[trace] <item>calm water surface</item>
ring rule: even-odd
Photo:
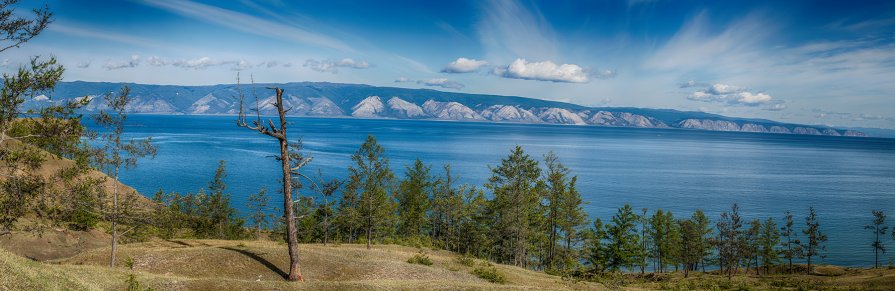
[[[591,219],[599,217],[606,221],[622,204],[629,203],[636,208],[671,210],[677,217],[688,216],[696,209],[703,209],[713,220],[733,203],[740,203],[743,214],[747,219],[773,217],[780,224],[785,211],[794,211],[799,229],[809,206],[815,206],[828,237],[826,263],[854,266],[872,265],[871,233],[862,227],[872,222],[871,209],[883,209],[895,222],[895,139],[857,138],[675,130],[423,121],[310,118],[291,118],[290,139],[302,138],[306,149],[314,158],[308,169],[316,173],[318,168],[328,177],[345,178],[351,155],[370,133],[377,137],[397,174],[402,176],[405,167],[418,157],[433,165],[433,171],[440,174],[442,164],[449,163],[460,182],[481,186],[490,175],[488,165],[497,165],[517,143],[538,160],[548,151],[554,151],[579,179],[579,186]],[[278,189],[279,163],[270,157],[279,153],[274,139],[235,126],[235,116],[184,116],[130,115],[128,137],[153,137],[160,149],[155,159],[142,161],[137,168],[124,173],[122,180],[147,196],[160,189],[185,193],[206,187],[219,160],[226,160],[234,207],[243,212],[249,195],[262,187]],[[887,236],[886,244],[895,248],[895,242]],[[886,253],[886,262],[894,256]]]

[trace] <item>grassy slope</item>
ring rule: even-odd
[[[427,251],[434,264],[429,266],[406,263],[407,259],[420,252],[417,248],[389,245],[377,246],[367,251],[363,245],[324,246],[317,244],[301,245],[303,273],[307,282],[301,283],[284,282],[280,274],[289,266],[285,244],[262,241],[176,240],[122,245],[119,257],[133,259],[135,273],[140,282],[155,289],[226,290],[269,289],[312,289],[316,290],[381,289],[415,290],[424,289],[476,290],[487,289],[571,289],[586,290],[603,289],[600,285],[592,283],[572,283],[550,275],[505,265],[495,265],[497,269],[507,277],[507,283],[502,285],[487,282],[470,274],[472,268],[455,263],[456,254],[444,251]],[[108,248],[97,248],[73,257],[45,263],[31,261],[0,250],[0,270],[5,274],[0,282],[0,289],[121,289],[130,271],[124,265],[125,258],[121,260],[121,266],[113,269],[104,266],[108,255]]]

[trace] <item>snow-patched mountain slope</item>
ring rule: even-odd
[[[329,98],[323,97],[318,98],[309,98],[309,101],[313,104],[308,114],[312,116],[343,116],[344,112],[333,102]]]
[[[406,101],[397,97],[392,97],[387,101],[388,107],[392,112],[392,115],[397,118],[421,118],[427,116],[424,111],[421,107],[415,104]]]
[[[382,115],[385,111],[385,107],[379,96],[369,96],[354,106],[352,107],[352,111],[351,115],[355,117],[370,118],[374,118],[385,117]]]
[[[288,95],[283,96],[283,107],[288,110],[287,114],[293,116],[298,116],[305,115],[310,109],[310,105],[303,99],[297,96],[286,94]],[[259,110],[262,115],[276,115],[279,114],[275,105],[276,101],[276,95],[272,95],[268,97],[258,101]]]
[[[564,124],[581,125],[586,125],[587,123],[577,114],[570,111],[566,109],[560,108],[550,108],[545,110],[539,114],[540,119],[548,123]]]
[[[432,100],[428,100],[422,105],[424,112],[436,119],[449,120],[485,120],[482,116],[470,108],[458,102],[439,102]]]
[[[500,105],[494,105],[485,109],[480,113],[482,117],[492,121],[504,121],[521,122],[536,123],[542,121],[536,115],[529,111],[516,106]]]
[[[651,117],[647,117],[642,115],[625,112],[620,112],[598,111],[586,120],[589,124],[609,126],[630,127],[655,128],[665,128],[669,126],[664,123]]]
[[[709,120],[691,119],[687,119],[680,122],[679,127],[683,128],[696,129],[710,130],[717,131],[740,131],[740,127],[737,123],[729,121],[723,120]]]
[[[210,93],[196,101],[187,109],[187,113],[194,114],[224,113],[231,113],[229,112],[232,108],[233,104],[217,97]]]

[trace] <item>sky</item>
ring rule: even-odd
[[[481,0],[431,1],[281,1],[277,0],[203,1],[132,0],[112,1],[23,0],[16,13],[26,15],[30,8],[46,5],[56,14],[49,29],[21,48],[9,50],[0,55],[4,72],[13,70],[34,55],[55,56],[66,68],[64,81],[98,81],[188,85],[236,83],[236,74],[266,83],[318,81],[530,97],[593,106],[665,108],[789,122],[836,126],[895,128],[895,1],[678,1],[664,0],[592,1],[491,1]]]

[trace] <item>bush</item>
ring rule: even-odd
[[[489,264],[475,268],[472,273],[478,277],[486,280],[492,283],[502,284],[506,283],[506,279],[504,275],[499,272],[494,266],[489,263]]]
[[[406,261],[409,263],[414,264],[418,264],[427,266],[431,266],[433,263],[429,257],[425,254],[421,252],[421,253],[415,255]]]
[[[460,256],[462,257],[457,257],[455,260],[458,264],[469,267],[473,267],[475,264],[475,259],[471,257],[467,256]]]

